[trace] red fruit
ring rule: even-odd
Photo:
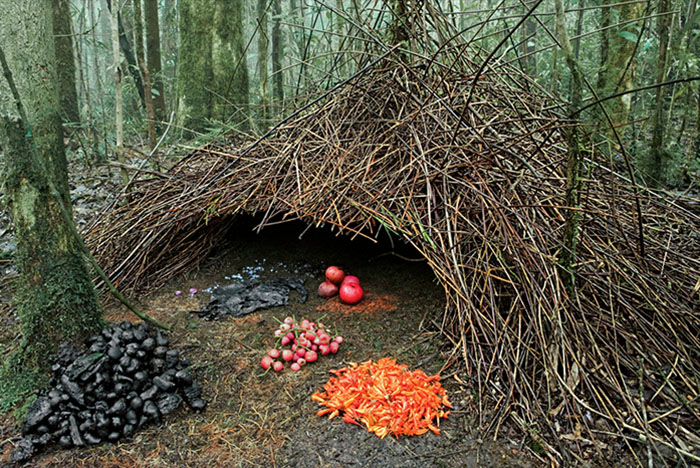
[[[304,336],[305,336],[306,339],[311,341],[315,340],[316,336],[313,332],[309,331],[310,332],[306,332]]]
[[[268,354],[271,358],[275,359],[279,357],[280,355],[280,351],[274,348],[269,350]]]
[[[304,357],[306,353],[306,349],[302,348],[298,348],[296,351],[296,355],[301,358],[302,357]]]
[[[318,296],[325,298],[329,298],[335,296],[338,292],[338,286],[328,281],[324,281],[319,285],[318,290]]]
[[[312,346],[311,344],[311,349],[312,351],[316,351],[318,350],[318,346],[317,344],[313,344]]]
[[[339,343],[335,341],[334,341],[329,344],[329,348],[331,352],[331,353],[336,354],[339,348]]]
[[[335,266],[330,266],[325,270],[325,275],[328,281],[337,285],[341,284],[341,283],[345,277],[345,273],[342,270]]]
[[[324,333],[325,334],[320,334],[318,338],[319,338],[319,343],[322,344],[327,345],[331,340],[329,335]]]
[[[319,351],[320,351],[322,356],[326,356],[326,355],[330,354],[330,349],[328,345],[320,345],[319,347]]]
[[[293,332],[288,332],[286,335],[287,338],[291,341],[295,339],[296,338]]]
[[[301,323],[301,328],[306,329],[308,330],[310,326],[310,322],[306,319],[303,319]]]
[[[338,343],[338,344],[342,344],[344,340],[342,336],[339,335],[335,337],[334,341]]]
[[[296,363],[292,363],[290,367],[292,371],[299,371],[301,367],[300,364]]]
[[[359,278],[355,276],[351,275],[346,275],[341,284],[342,287],[342,284],[351,283],[357,284],[359,287],[360,283]]]
[[[272,365],[273,368],[276,372],[280,372],[284,367],[283,363],[279,361],[274,361]]]
[[[282,359],[285,361],[291,361],[294,354],[291,350],[284,350],[282,353]]]
[[[281,340],[281,345],[284,346],[290,343],[290,341],[288,337],[287,336],[283,336]]]
[[[273,360],[270,356],[266,356],[261,359],[261,367],[266,370],[269,369],[270,366]]]
[[[300,366],[304,366],[307,362],[306,359],[302,358],[300,358],[296,360],[296,363],[300,365]]]
[[[363,291],[361,287],[357,284],[353,283],[346,283],[341,286],[340,291],[340,297],[341,301],[347,304],[352,305],[356,304],[360,302],[363,296]]]
[[[293,318],[288,316],[284,319],[284,323],[289,324],[289,325],[293,324]]]
[[[306,355],[305,356],[305,360],[308,362],[313,362],[317,360],[318,356],[316,352],[312,350],[313,351],[307,351]]]

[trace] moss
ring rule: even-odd
[[[21,420],[34,399],[34,390],[46,384],[49,377],[48,373],[40,371],[36,369],[29,369],[23,364],[22,353],[18,350],[7,358],[0,369],[0,413],[5,413],[15,408],[17,419]]]
[[[219,120],[229,120],[245,128],[249,111],[249,82],[248,71],[243,34],[243,16],[244,9],[242,0],[215,0],[215,5],[212,57],[216,94],[214,101],[213,117]]]
[[[180,0],[178,5],[180,21],[181,41],[179,51],[177,81],[179,118],[182,126],[191,130],[200,131],[206,128],[207,120],[211,118],[212,99],[211,84],[213,80],[213,73],[211,61],[212,45],[211,27],[212,23],[212,9],[211,0]]]
[[[20,275],[16,282],[17,288],[14,298],[22,336],[18,349],[4,364],[0,373],[1,407],[5,409],[26,398],[30,390],[45,381],[51,357],[62,341],[77,342],[102,326],[102,312],[81,249],[75,238],[74,226],[64,218],[63,205],[68,195],[53,185],[49,177],[54,176],[46,161],[50,154],[37,152],[32,140],[26,137],[24,125],[20,119],[2,118],[0,122],[0,142],[4,148],[8,173],[6,185],[11,201],[12,214],[17,240],[15,259]],[[62,153],[62,147],[52,149],[54,154]]]

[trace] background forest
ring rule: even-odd
[[[368,0],[326,2],[303,0],[218,1],[214,0],[159,1],[145,0],[142,5],[128,0],[119,4],[119,52],[123,65],[124,140],[131,146],[139,146],[147,134],[152,147],[167,123],[170,112],[175,112],[175,130],[169,138],[229,130],[254,130],[261,132],[305,102],[307,97],[352,75],[368,56],[380,50],[378,42],[404,41],[403,47],[420,56],[429,43],[471,42],[479,47],[485,57],[517,26],[497,51],[498,64],[511,64],[529,76],[544,92],[568,102],[572,92],[571,74],[554,38],[555,14],[553,2],[479,2],[453,1],[423,2]],[[575,56],[585,77],[582,100],[587,110],[580,115],[601,151],[617,160],[620,147],[599,107],[589,104],[605,97],[607,110],[638,175],[648,183],[688,188],[697,180],[700,139],[698,76],[700,69],[700,21],[695,0],[672,1],[577,2],[570,0],[565,3],[566,24]],[[115,120],[114,53],[110,11],[104,1],[55,1],[54,20],[65,122],[86,129],[80,149],[94,163],[115,157]],[[409,38],[397,37],[392,27],[393,14],[419,9],[420,13],[405,24]],[[410,31],[418,20],[437,26],[430,37],[411,37]],[[156,128],[147,133],[148,121],[156,121]],[[521,23],[523,16],[532,9],[532,14]]]

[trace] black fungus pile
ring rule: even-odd
[[[23,439],[17,445],[11,457],[13,462],[24,462],[45,445],[57,443],[64,448],[79,447],[107,442],[115,442],[131,435],[138,429],[149,423],[160,423],[163,416],[175,410],[183,400],[194,410],[203,410],[207,403],[201,397],[201,389],[187,369],[189,364],[186,359],[181,359],[177,350],[169,349],[169,339],[160,331],[154,334],[145,323],[133,324],[126,322],[103,330],[87,340],[88,351],[82,353],[67,345],[62,345],[52,365],[53,376],[48,389],[41,390],[28,412],[22,426]]]
[[[259,310],[288,304],[291,291],[296,291],[299,295],[299,302],[304,303],[307,298],[307,292],[304,286],[304,279],[298,278],[275,278],[262,283],[254,280],[245,280],[221,287],[215,288],[212,293],[210,302],[199,311],[194,311],[200,316],[208,320],[217,320],[226,315],[237,317],[243,316]]]

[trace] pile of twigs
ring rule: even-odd
[[[117,286],[126,289],[155,286],[199,264],[227,232],[232,218],[241,212],[261,216],[260,226],[298,218],[312,225],[333,225],[343,233],[373,238],[383,228],[415,247],[425,258],[446,290],[447,304],[442,325],[464,362],[466,375],[475,390],[483,426],[497,435],[504,420],[515,421],[553,456],[566,456],[565,445],[607,456],[602,441],[644,442],[650,456],[679,454],[687,458],[698,457],[700,421],[700,313],[697,308],[700,267],[700,217],[683,198],[670,201],[644,189],[638,193],[592,153],[583,178],[580,235],[576,254],[574,294],[568,293],[559,261],[564,216],[565,122],[552,110],[558,107],[536,91],[528,80],[503,73],[476,74],[476,67],[463,66],[460,74],[436,63],[420,68],[387,60],[365,70],[256,142],[238,147],[210,146],[190,153],[165,177],[138,182],[127,203],[111,211],[87,231],[88,244]],[[643,221],[636,216],[635,196],[642,206]]]

